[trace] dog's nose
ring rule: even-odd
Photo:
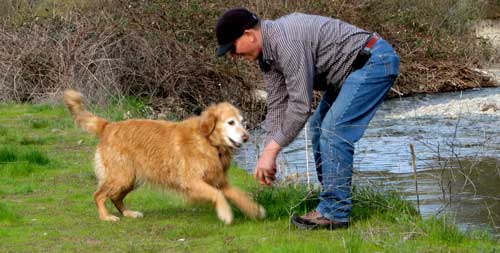
[[[247,143],[246,142],[248,141],[249,137],[249,135],[245,133],[246,134],[243,134],[242,138],[243,142]]]

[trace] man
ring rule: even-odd
[[[315,210],[300,217],[295,215],[291,220],[298,228],[309,229],[324,228],[331,229],[348,227],[352,205],[352,196],[351,187],[353,164],[354,144],[360,139],[368,125],[399,73],[399,58],[391,46],[377,35],[336,19],[326,17],[296,13],[285,16],[275,20],[265,20],[261,22],[255,14],[243,8],[236,8],[226,12],[219,18],[215,29],[218,42],[217,56],[221,56],[228,52],[234,57],[239,56],[251,61],[258,61],[266,84],[268,110],[266,117],[266,144],[257,162],[254,175],[263,185],[269,185],[275,180],[276,168],[276,158],[281,149],[286,146],[295,138],[306,122],[312,112],[313,89],[325,91],[320,103],[311,117],[310,122],[311,137],[318,178],[322,186],[319,205]]]

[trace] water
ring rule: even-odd
[[[354,164],[354,184],[371,186],[398,191],[409,200],[416,202],[417,197],[409,144],[413,144],[415,149],[420,205],[420,209],[423,216],[447,214],[455,218],[457,224],[463,229],[478,228],[487,228],[500,238],[500,87],[459,92],[417,96],[408,98],[392,99],[385,101],[368,128],[363,138],[355,145],[356,149]],[[310,143],[302,131],[293,143],[282,151],[277,160],[279,180],[298,180],[304,183],[318,184]],[[251,172],[254,168],[256,159],[265,137],[262,130],[256,130],[252,135],[252,140],[239,151],[236,160],[239,165]]]

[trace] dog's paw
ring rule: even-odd
[[[127,210],[123,212],[123,216],[133,218],[142,218],[143,216],[144,215],[140,212],[136,211]]]
[[[115,222],[120,220],[120,218],[116,216],[112,215],[108,215],[104,217],[100,217],[101,220],[106,221],[111,221]]]
[[[261,219],[265,218],[266,216],[266,210],[264,209],[265,208],[259,205],[259,213],[257,217]]]
[[[266,217],[266,210],[260,205],[256,203],[252,203],[252,205],[247,208],[245,212],[247,216],[253,219],[262,219]]]
[[[217,212],[219,219],[225,223],[227,225],[231,224],[233,220],[233,216],[232,212],[230,208],[220,208],[222,209],[218,209]]]

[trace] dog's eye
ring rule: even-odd
[[[236,123],[235,122],[234,120],[230,120],[229,122],[228,120],[228,124],[232,126]]]

